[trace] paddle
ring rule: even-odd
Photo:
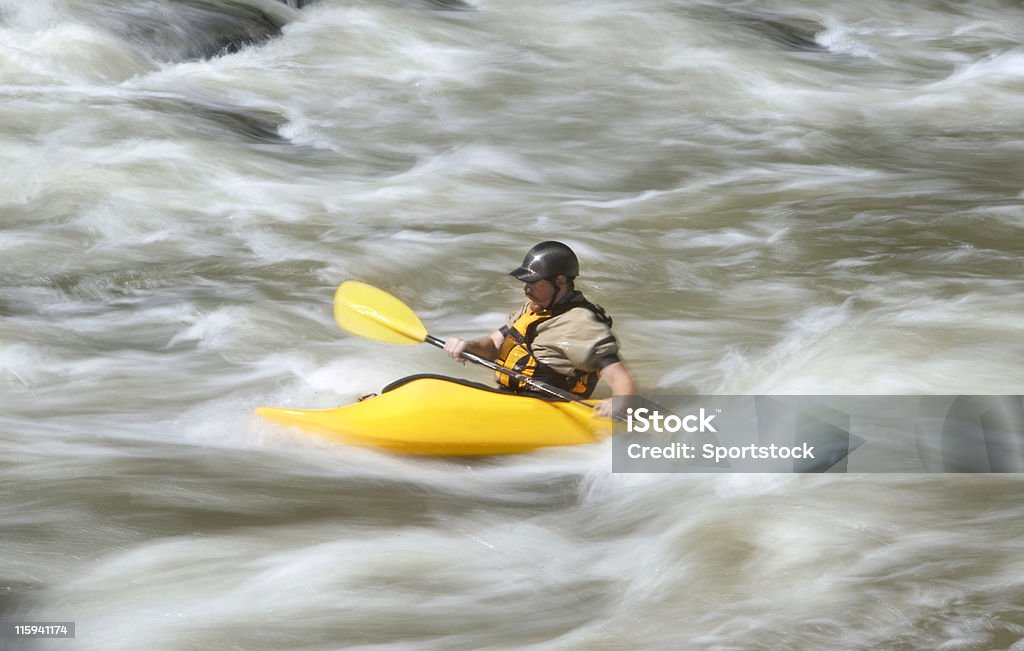
[[[410,344],[425,342],[443,349],[445,341],[429,334],[415,312],[397,298],[373,286],[357,281],[346,281],[337,288],[334,300],[334,317],[340,328],[358,336],[385,342]],[[463,358],[514,378],[547,395],[586,406],[591,409],[596,408],[567,391],[552,386],[512,370],[500,366],[496,363],[471,353],[463,353]]]

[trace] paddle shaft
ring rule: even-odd
[[[492,361],[471,353],[463,352],[462,357],[470,361],[496,371],[510,376],[539,391],[563,400],[575,402],[592,409],[595,407],[585,402],[571,393],[557,388],[510,369],[501,366]],[[444,348],[445,341],[434,336],[428,334],[424,341],[439,348]]]

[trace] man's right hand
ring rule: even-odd
[[[468,341],[455,337],[451,337],[446,340],[443,350],[454,359],[458,360],[462,360],[462,355],[469,344]]]
[[[464,353],[470,353],[492,361],[496,358],[504,337],[499,330],[474,340],[466,340],[456,337],[447,338],[443,350],[454,359],[465,362]]]

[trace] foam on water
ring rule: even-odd
[[[119,82],[154,69],[155,64],[140,53],[126,46],[124,42],[106,33],[84,26],[63,23],[53,26],[43,31],[26,33],[3,29],[3,51],[7,54],[0,66],[7,80],[23,82],[27,79],[40,84],[64,84],[68,82],[88,83]]]

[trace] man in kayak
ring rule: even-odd
[[[531,248],[520,266],[509,274],[524,283],[524,292],[528,301],[520,310],[510,316],[505,326],[487,335],[471,340],[448,337],[444,350],[455,359],[459,359],[465,351],[493,361],[504,367],[585,398],[590,396],[599,377],[611,386],[613,396],[628,396],[636,393],[633,378],[619,358],[617,341],[611,331],[612,320],[600,307],[589,302],[573,285],[579,270],[578,259],[570,247],[558,241],[545,241]],[[496,380],[502,388],[517,393],[530,392],[530,388],[511,376],[496,372]],[[608,399],[599,403],[597,410],[602,417],[612,416],[612,400]]]

